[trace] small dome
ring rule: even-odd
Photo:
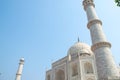
[[[21,58],[20,61],[24,61],[24,58]]]
[[[88,45],[84,43],[78,42],[76,43],[71,47],[70,48],[68,51],[68,54],[72,54],[70,55],[74,54],[78,53],[76,54],[81,53],[79,54],[84,53],[93,54],[92,50],[91,52],[91,47]]]

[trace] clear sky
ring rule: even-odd
[[[19,59],[22,57],[26,58],[25,59],[25,63],[23,71],[22,80],[45,80],[45,71],[51,68],[51,63],[67,55],[67,52],[70,46],[72,46],[77,40],[78,36],[80,37],[80,41],[88,44],[91,45],[91,40],[90,36],[89,31],[86,26],[87,22],[86,14],[83,8],[82,4],[82,0],[0,0],[0,71],[1,75],[0,76],[0,80],[15,80],[16,72],[18,68]],[[108,40],[112,43],[112,49],[113,55],[117,65],[120,61],[120,51],[119,53],[120,47],[119,48],[120,42],[120,7],[115,6],[114,0],[95,0],[96,10],[99,17],[102,20],[103,24],[103,29],[106,35]]]

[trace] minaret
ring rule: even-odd
[[[21,80],[21,77],[23,68],[24,62],[24,58],[21,58],[20,61],[18,70],[16,74],[16,79],[14,80]]]
[[[106,37],[102,29],[102,22],[98,17],[95,10],[95,6],[93,2],[93,0],[84,0],[83,2],[84,10],[86,11],[88,22],[87,26],[90,31],[91,35],[92,42],[92,46],[91,48],[94,53],[95,53],[96,61],[98,76],[99,80],[108,80],[110,78],[113,80],[113,79],[117,79],[117,78],[119,75],[117,67],[113,58],[112,53],[110,49],[111,48],[111,44],[107,41]]]

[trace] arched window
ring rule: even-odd
[[[50,75],[47,75],[47,80],[50,80]]]
[[[72,67],[72,76],[74,76],[78,75],[78,69],[77,64],[73,64]]]
[[[65,80],[65,74],[63,70],[58,70],[55,75],[56,75],[55,78],[55,80]]]
[[[91,63],[88,62],[84,64],[85,73],[88,74],[94,73],[93,72],[93,68]]]

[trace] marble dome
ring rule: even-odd
[[[84,43],[78,42],[76,43],[72,46],[69,48],[68,53],[68,54],[72,54],[70,55],[74,54],[78,53],[76,54],[80,53],[78,54],[84,53],[93,54],[92,50],[91,52],[91,48],[88,44]]]

